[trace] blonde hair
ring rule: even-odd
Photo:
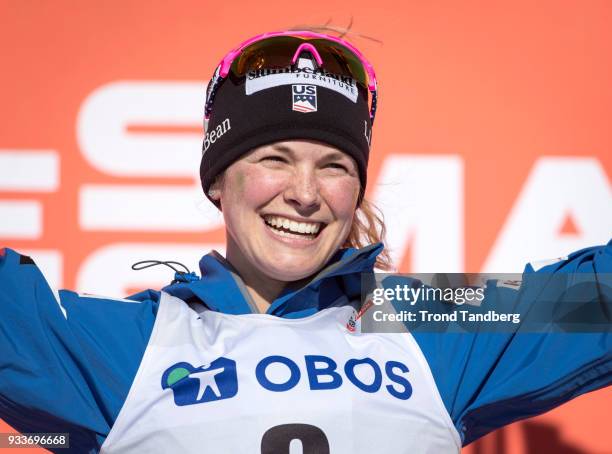
[[[382,212],[371,202],[364,197],[357,209],[355,213],[349,234],[343,246],[344,247],[361,248],[371,244],[381,242],[384,244],[386,231]],[[376,259],[375,267],[381,270],[390,271],[394,269],[391,258],[387,249],[383,249]]]

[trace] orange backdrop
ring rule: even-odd
[[[168,276],[118,278],[129,275],[126,261],[142,259],[143,251],[176,251],[180,258],[224,241],[222,224],[198,192],[196,178],[205,82],[226,51],[253,34],[300,25],[352,25],[352,32],[376,38],[382,43],[354,35],[351,39],[372,61],[380,80],[380,104],[374,132],[368,191],[394,223],[390,233],[396,261],[401,271],[515,271],[518,263],[561,255],[584,246],[607,241],[612,233],[612,128],[612,3],[608,1],[389,1],[288,0],[203,2],[0,0],[0,243],[33,254],[55,286],[123,294],[147,284],[159,286]],[[464,450],[473,453],[611,453],[612,439],[608,433],[612,391],[604,390],[582,397],[546,415],[502,429]]]

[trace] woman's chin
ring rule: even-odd
[[[283,258],[262,261],[259,267],[262,272],[271,278],[279,281],[288,282],[298,281],[306,278],[318,272],[325,263],[319,260],[315,260],[311,257],[281,257]]]

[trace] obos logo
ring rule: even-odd
[[[319,355],[304,355],[302,365],[289,358],[278,355],[271,355],[260,360],[252,372],[258,385],[271,392],[287,392],[296,387],[301,381],[306,380],[310,391],[339,389],[343,386],[349,386],[367,393],[384,392],[394,398],[402,400],[410,399],[413,391],[412,386],[406,376],[410,372],[406,364],[396,361],[386,361],[383,366],[370,358],[348,359],[342,366],[330,357]],[[215,401],[234,397],[238,391],[236,368],[236,362],[228,358],[220,357],[209,365],[196,368],[186,362],[176,363],[165,371],[162,378],[162,389],[172,388],[176,405],[188,405]],[[283,378],[279,378],[279,370],[285,372],[280,374]]]
[[[317,87],[314,85],[294,84],[292,87],[292,110],[295,111],[305,113],[317,111]]]
[[[234,397],[238,391],[238,386],[236,368],[236,362],[228,358],[220,357],[207,365],[195,367],[186,362],[180,362],[173,365],[166,370],[162,377],[162,389],[172,388],[175,404],[180,406],[215,401]]]

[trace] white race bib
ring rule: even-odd
[[[125,403],[102,449],[103,453],[145,452],[150,453],[302,453],[306,454],[343,453],[459,453],[460,439],[445,409],[424,356],[410,334],[361,334],[359,323],[346,326],[354,312],[351,306],[330,308],[302,319],[285,319],[263,314],[228,315],[206,310],[198,313],[181,300],[163,293],[151,338]]]

